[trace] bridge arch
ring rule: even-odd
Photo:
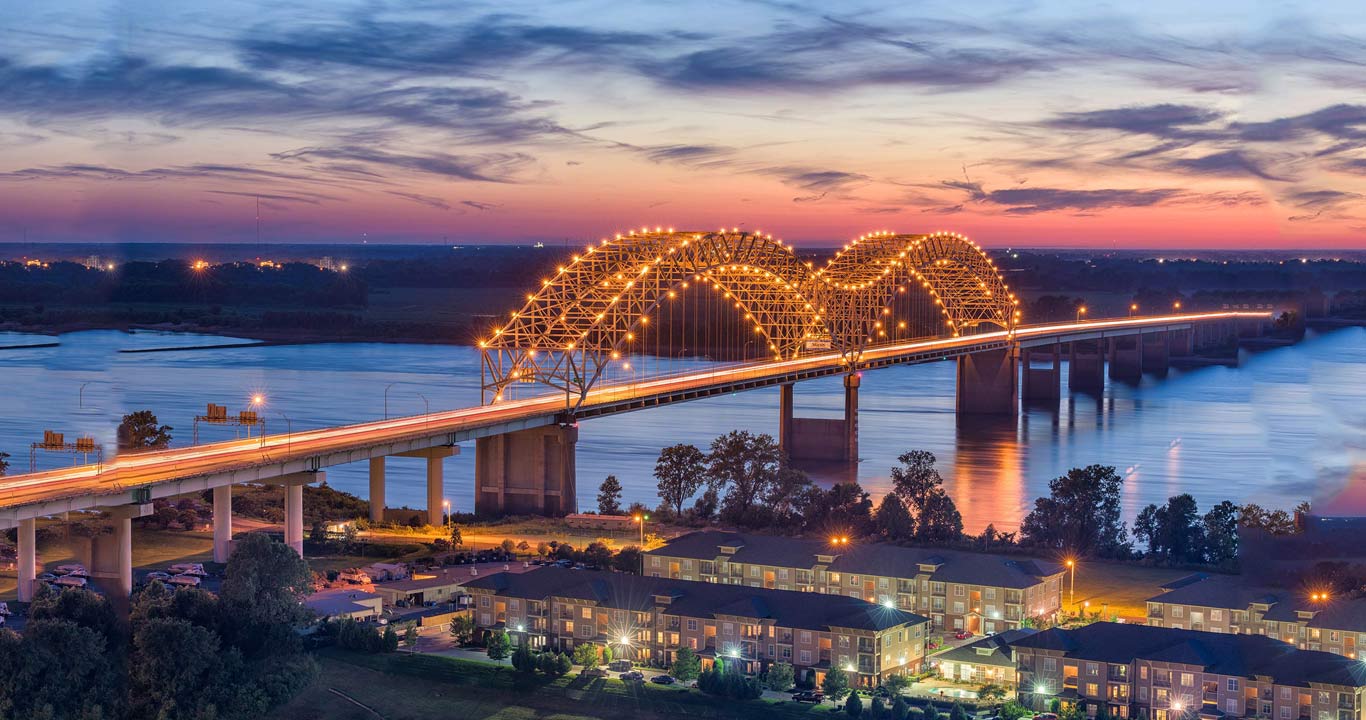
[[[661,307],[686,291],[717,292],[774,360],[790,359],[812,351],[837,351],[851,359],[886,334],[878,332],[892,296],[917,283],[940,308],[949,334],[968,332],[985,323],[1012,328],[1017,317],[1012,298],[990,260],[977,246],[956,234],[905,235],[870,233],[849,244],[820,268],[797,258],[791,247],[760,232],[678,232],[657,228],[631,232],[586,248],[528,294],[525,305],[490,336],[481,340],[483,401],[498,402],[513,383],[536,383],[563,391],[570,409],[577,407],[610,364],[631,353]]]

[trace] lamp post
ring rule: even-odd
[[[1173,309],[1176,311],[1180,311],[1182,307],[1182,302],[1179,300],[1173,302]]]
[[[1075,559],[1070,558],[1066,560],[1066,565],[1070,572],[1070,581],[1069,604],[1075,608],[1075,576],[1076,564]]]
[[[389,383],[386,387],[383,394],[384,398],[384,419],[388,419],[387,406],[387,397],[389,390],[393,387],[394,383]]]
[[[419,397],[423,399],[425,411],[424,416],[424,426],[429,424],[430,409],[430,405],[428,400],[422,393],[418,393]]]
[[[288,453],[292,448],[292,421],[287,415],[282,412],[279,412],[281,417],[286,420],[287,426],[287,445],[286,452]],[[262,434],[262,439],[264,442],[264,434]]]
[[[643,549],[644,541],[644,523],[649,519],[649,515],[644,513],[634,515],[634,519],[640,526],[640,543]]]
[[[1076,312],[1076,321],[1080,322],[1082,318],[1087,312],[1086,306],[1082,305],[1077,307]]]
[[[1135,303],[1131,303],[1129,307],[1129,315],[1131,318],[1138,309],[1138,305]]]
[[[265,400],[264,395],[257,393],[250,398],[250,406],[253,412],[259,412],[260,407],[264,404]],[[247,437],[250,438],[250,429],[251,425],[246,426]]]
[[[450,501],[447,499],[443,499],[443,507],[445,523],[448,532],[447,533],[449,536],[449,525],[451,524]]]

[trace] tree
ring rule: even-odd
[[[888,540],[895,542],[913,539],[915,527],[914,520],[898,495],[894,493],[889,493],[883,497],[875,516],[875,525],[878,533]]]
[[[772,436],[765,434],[755,435],[743,430],[736,430],[714,439],[706,459],[709,489],[725,492],[721,505],[721,517],[728,522],[747,527],[762,525],[767,520],[768,512],[762,502],[770,493],[778,478],[781,465],[781,451]]]
[[[674,661],[670,669],[671,675],[680,681],[686,683],[698,678],[700,671],[700,660],[694,651],[687,647],[683,647],[676,652]]]
[[[846,674],[840,667],[832,667],[826,674],[822,684],[822,690],[826,696],[830,697],[832,700],[837,701],[849,692],[849,682]]]
[[[597,500],[599,513],[605,515],[621,515],[621,507],[620,503],[623,490],[620,483],[615,475],[608,475],[605,480],[601,483]]]
[[[533,656],[527,643],[523,642],[516,647],[511,656],[511,663],[514,669],[519,673],[524,674],[528,674],[534,671],[538,666],[537,659]]]
[[[408,648],[410,652],[414,652],[419,639],[419,635],[416,622],[407,622],[404,627],[404,631],[402,639],[404,646]]]
[[[309,538],[310,542],[319,545],[325,544],[328,540],[328,535],[326,523],[320,520],[313,523],[310,529]]]
[[[1030,544],[1055,551],[1106,557],[1126,557],[1130,551],[1126,528],[1121,519],[1120,497],[1123,481],[1112,466],[1091,465],[1085,468],[1072,468],[1067,474],[1050,481],[1050,497],[1036,499],[1034,508],[1025,518],[1021,526],[1021,537]]]
[[[469,643],[473,637],[475,630],[475,625],[474,618],[469,614],[460,614],[453,617],[451,622],[449,631],[452,637],[458,645],[465,645]]]
[[[911,679],[908,675],[900,674],[889,676],[884,684],[887,689],[894,697],[902,694],[912,683]]]
[[[297,649],[299,641],[292,628],[307,618],[308,612],[303,603],[305,596],[312,591],[312,574],[306,562],[294,549],[262,533],[249,533],[236,541],[235,549],[228,561],[219,597],[230,613],[236,615],[243,621],[237,626],[242,636],[225,639],[241,648],[250,656]]]
[[[1030,710],[1013,699],[1003,705],[998,712],[998,717],[1002,720],[1017,720],[1033,714]]]
[[[575,665],[581,666],[586,670],[590,670],[596,668],[599,663],[599,653],[597,647],[586,641],[575,646],[573,650],[573,661]]]
[[[963,525],[961,515],[943,487],[943,478],[935,467],[936,457],[930,452],[922,450],[911,450],[899,456],[900,467],[892,468],[893,491],[901,500],[907,511],[915,515],[914,536],[916,540],[927,542],[943,542],[956,540],[961,536]]]
[[[1150,556],[1171,563],[1201,562],[1204,558],[1205,547],[1204,528],[1194,499],[1189,493],[1170,497],[1164,506],[1149,505],[1141,511],[1135,522],[1134,531],[1135,538],[1146,542]]]
[[[881,697],[874,697],[870,704],[870,717],[874,720],[885,720],[887,711],[884,701]]]
[[[1239,508],[1231,502],[1223,501],[1210,509],[1202,518],[1205,538],[1205,560],[1214,565],[1230,563],[1237,559],[1238,541]]]
[[[1110,720],[1111,718],[1108,708],[1108,703],[1104,702],[1096,703],[1096,711],[1093,716],[1093,720]]]
[[[628,546],[619,550],[612,560],[612,565],[616,570],[626,573],[638,574],[641,572],[643,555],[641,549],[636,546]]]
[[[988,683],[982,686],[978,691],[978,696],[981,701],[987,703],[997,703],[1003,701],[1006,695],[1005,689],[1000,685]]]
[[[486,647],[486,651],[489,659],[499,663],[510,655],[511,647],[511,643],[508,634],[504,631],[498,631],[489,636]]]
[[[862,713],[862,703],[857,692],[850,692],[844,705],[844,711],[847,716],[851,718],[856,719],[860,717]]]
[[[536,551],[537,556],[543,558],[549,555],[550,551],[550,546],[546,542],[542,541],[537,544]]]
[[[906,720],[909,713],[909,706],[904,698],[900,694],[896,694],[895,699],[892,704],[890,712],[892,720]],[[895,677],[902,677],[900,676],[892,676]]]
[[[505,539],[501,541],[500,546],[504,553],[506,553],[510,555],[514,553],[516,549],[516,545],[514,541],[510,539]]]
[[[601,664],[610,666],[614,659],[614,653],[610,643],[602,645],[601,652]]]
[[[8,458],[11,457],[8,453],[0,452],[0,476],[4,476],[10,465]]]
[[[950,710],[949,716],[949,720],[969,720],[968,714],[960,702],[955,700]]]
[[[714,488],[708,487],[696,501],[695,500],[693,511],[697,518],[705,521],[710,520],[714,517],[719,503],[718,494]]]
[[[871,510],[873,506],[869,495],[857,483],[849,482],[835,483],[827,492],[814,487],[807,495],[802,507],[802,513],[805,529],[818,532],[835,532],[848,535],[859,536],[866,534],[872,526]]]
[[[566,654],[558,653],[556,657],[556,674],[559,676],[567,675],[572,669],[572,664],[570,658]]]
[[[395,652],[399,648],[400,640],[392,624],[385,626],[382,636],[382,652],[389,653]]]
[[[157,417],[149,410],[140,410],[123,416],[117,431],[119,449],[128,452],[138,452],[163,449],[169,446],[172,437],[170,433],[173,427],[165,425],[159,425]]]
[[[679,444],[662,449],[654,470],[660,499],[665,504],[673,508],[676,514],[681,515],[683,503],[697,492],[706,479],[706,468],[705,457],[699,449],[689,444]]]
[[[463,536],[460,527],[453,523],[450,526],[450,542],[453,548],[458,548],[463,546]]]
[[[783,662],[778,662],[770,666],[765,677],[765,685],[768,689],[779,692],[784,692],[791,688],[793,685],[795,675],[793,665]]]
[[[1239,508],[1239,515],[1238,522],[1240,527],[1259,529],[1274,535],[1283,535],[1296,533],[1296,529],[1293,517],[1283,510],[1268,511],[1253,503],[1249,503]]]

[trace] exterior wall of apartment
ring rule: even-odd
[[[1060,652],[1016,648],[1020,698],[1037,709],[1044,709],[1051,697],[1075,691],[1078,701],[1086,704],[1086,713],[1093,716],[1100,702],[1107,703],[1112,717],[1147,717],[1151,720],[1174,720],[1194,717],[1200,708],[1215,708],[1228,717],[1254,717],[1266,720],[1363,720],[1363,689],[1343,686],[1318,685],[1308,688],[1275,684],[1272,680],[1206,673],[1199,666],[1137,660],[1127,665],[1066,658]]]
[[[1295,621],[1277,621],[1265,619],[1264,614],[1269,608],[1263,605],[1252,605],[1245,609],[1234,609],[1149,601],[1147,605],[1147,624],[1156,627],[1202,630],[1213,632],[1267,635],[1291,644],[1301,649],[1330,652],[1352,658],[1366,659],[1360,654],[1366,647],[1366,628],[1350,628],[1338,629],[1307,627],[1313,613],[1303,611]]]
[[[646,562],[646,575],[787,590],[813,591],[850,596],[881,604],[891,602],[901,609],[930,617],[936,630],[946,631],[967,630],[977,634],[1002,632],[1020,627],[1023,617],[1052,615],[1061,608],[1061,573],[1044,579],[1034,586],[1022,589],[933,581],[928,571],[911,578],[833,572],[818,566],[810,569],[725,561],[724,553],[715,560],[701,560],[652,554]]]
[[[543,601],[498,596],[490,591],[473,588],[475,626],[486,631],[502,623],[518,643],[523,636],[532,647],[569,651],[579,643],[611,644],[616,657],[672,663],[677,648],[688,647],[701,655],[706,668],[716,656],[741,662],[746,673],[756,674],[772,662],[790,662],[799,672],[814,667],[852,667],[857,675],[850,682],[875,686],[891,675],[919,671],[924,664],[927,623],[902,625],[878,632],[855,629],[809,630],[784,627],[779,623],[735,616],[699,618],[671,614],[667,605],[657,605],[651,613],[599,608],[585,601],[556,598]],[[818,683],[823,676],[823,668],[814,678]],[[631,643],[620,642],[629,636]]]

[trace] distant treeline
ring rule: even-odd
[[[1340,290],[1355,290],[1366,288],[1366,263],[1334,260],[1241,262],[1169,259],[1162,260],[1115,257],[1096,257],[1089,259],[1064,259],[1052,254],[1020,252],[1009,256],[998,256],[999,265],[1006,271],[1007,280],[1016,290],[1088,292],[1137,292],[1148,289],[1190,292],[1196,290],[1313,290],[1331,293]]]
[[[295,307],[365,307],[369,292],[363,279],[346,273],[323,270],[316,266],[303,263],[290,263],[277,267],[261,267],[247,263],[217,265],[196,269],[184,261],[157,262],[134,262],[108,269],[93,269],[74,262],[56,262],[40,268],[12,262],[0,263],[0,302],[35,302],[71,305],[190,303],[212,305],[239,305]]]

